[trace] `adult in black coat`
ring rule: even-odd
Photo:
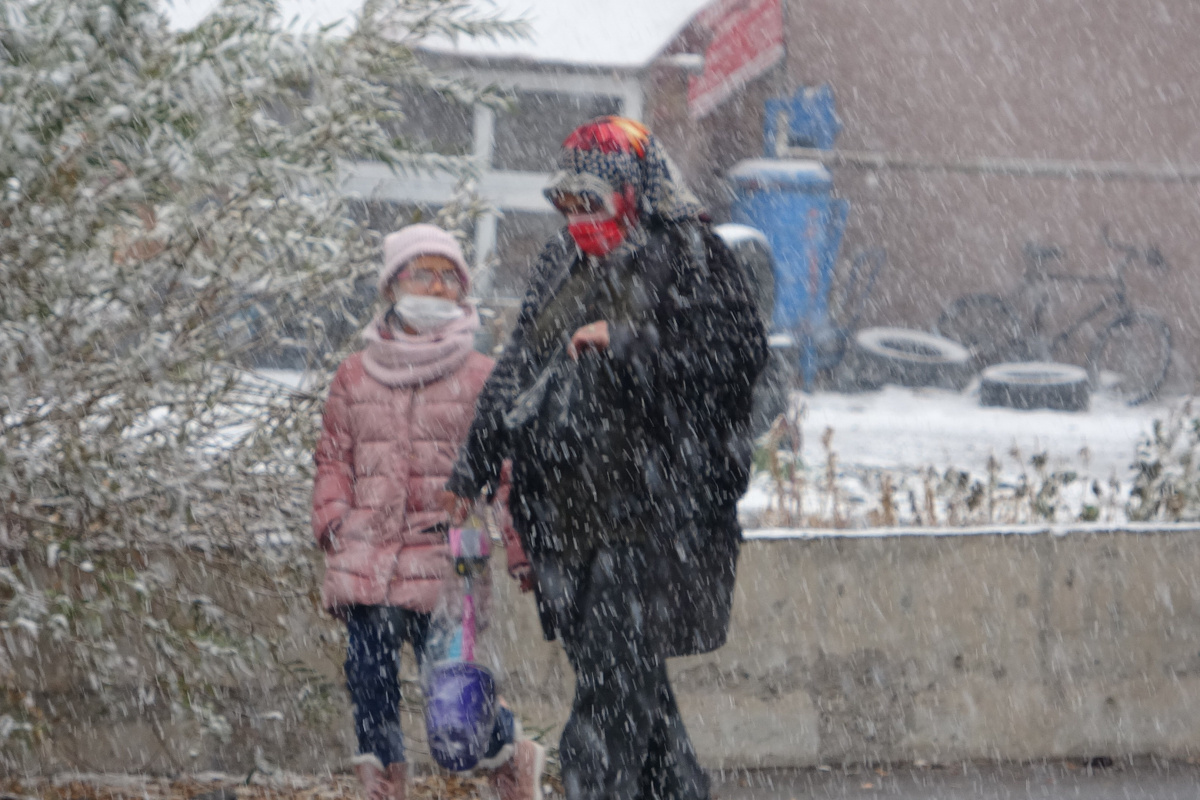
[[[708,785],[685,732],[667,677],[665,658],[711,651],[725,641],[741,534],[735,507],[748,482],[751,454],[748,424],[752,387],[766,359],[765,335],[744,275],[648,130],[631,120],[607,116],[583,126],[568,137],[547,194],[569,224],[548,242],[537,262],[514,331],[478,400],[476,416],[447,487],[459,499],[459,514],[469,500],[496,486],[504,459],[512,461],[510,511],[533,567],[533,586],[545,635],[562,640],[576,675],[576,698],[559,746],[568,798],[707,798]]]

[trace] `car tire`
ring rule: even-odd
[[[970,351],[958,343],[937,335],[910,329],[887,327],[861,329],[854,337],[854,344],[846,370],[851,381],[860,389],[874,389],[886,384],[914,387],[934,386],[961,390],[972,375],[972,356]]]
[[[1068,411],[1082,411],[1087,409],[1090,401],[1090,378],[1086,369],[1073,365],[1048,362],[1022,362],[993,365],[981,373],[980,393],[981,405],[1006,407],[1018,409],[1048,409]]]

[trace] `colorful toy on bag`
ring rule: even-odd
[[[474,662],[478,623],[477,616],[476,592],[486,580],[490,553],[490,542],[486,528],[478,516],[471,516],[463,526],[449,529],[449,545],[456,575],[445,582],[445,596],[440,599],[434,625],[455,629],[444,659],[430,668],[426,680],[426,727],[431,754],[439,765],[448,770],[463,771],[473,769],[486,752],[495,722],[498,705],[494,678],[490,671]]]
[[[463,527],[450,528],[449,533],[449,543],[451,554],[454,559],[456,573],[461,576],[465,576],[469,573],[477,575],[487,566],[491,551],[490,540],[486,529],[481,523],[469,518]]]

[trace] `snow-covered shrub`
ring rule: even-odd
[[[412,149],[388,132],[404,113],[390,85],[413,82],[473,99],[468,88],[434,76],[414,58],[410,41],[433,32],[498,33],[506,26],[464,17],[463,3],[423,0],[368,4],[357,27],[347,35],[289,33],[269,0],[237,0],[223,5],[194,30],[174,35],[145,0],[17,0],[5,6],[6,24],[0,27],[0,387],[0,535],[10,539],[35,531],[73,538],[179,536],[189,529],[209,539],[249,530],[294,530],[294,520],[274,514],[280,498],[262,496],[259,482],[303,463],[311,427],[311,403],[232,403],[242,387],[232,365],[253,340],[282,335],[317,341],[327,316],[353,293],[354,280],[372,271],[378,242],[352,223],[336,188],[339,164],[349,159],[377,159],[403,172],[466,169],[466,162]],[[230,453],[201,446],[239,421],[239,412],[252,415],[253,433]]]
[[[467,160],[434,154],[393,134],[405,113],[396,86],[448,93],[463,102],[502,103],[501,97],[434,74],[414,54],[413,44],[427,35],[504,36],[520,27],[479,16],[455,0],[384,0],[368,2],[352,26],[303,34],[286,28],[272,0],[227,0],[195,29],[174,33],[148,0],[10,0],[0,7],[0,549],[60,547],[82,563],[102,564],[89,550],[137,550],[155,543],[242,550],[307,540],[309,467],[323,385],[304,391],[247,379],[237,366],[242,353],[266,340],[318,341],[361,279],[375,270],[379,236],[353,223],[338,189],[339,165],[356,158],[382,161],[401,173],[449,171],[470,179]],[[16,562],[0,576],[3,627],[79,643],[100,686],[125,666],[104,667],[105,617],[55,605],[100,600],[58,597]],[[178,679],[188,662],[233,658],[173,614],[161,628],[149,611],[136,624],[176,656],[159,664]],[[97,581],[121,589],[102,596],[115,616],[143,587],[150,597],[168,584],[95,566]],[[162,680],[164,691],[187,680]],[[296,561],[276,548],[281,563]]]
[[[1200,454],[1200,420],[1194,412],[1192,402],[1188,401],[1164,420],[1156,420],[1151,435],[1139,442],[1134,466],[1137,472],[1127,508],[1129,519],[1139,521],[1161,520],[1178,521],[1200,520]]]

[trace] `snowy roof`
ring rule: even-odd
[[[827,191],[832,184],[832,175],[820,162],[805,160],[771,159],[751,159],[740,162],[730,169],[727,174],[730,181],[747,189],[813,192]]]
[[[508,57],[548,63],[637,67],[646,65],[711,0],[588,0],[473,0],[480,13],[509,19],[525,18],[531,27],[531,36],[528,40],[480,41],[431,41],[424,45],[429,50],[468,56]],[[306,27],[334,23],[356,13],[363,0],[280,0],[280,8],[284,19]],[[175,28],[186,29],[196,24],[218,4],[219,0],[161,0]]]
[[[760,158],[742,161],[729,170],[729,176],[734,179],[766,178],[798,183],[826,182],[831,180],[831,174],[820,162],[813,160],[789,159],[764,159]]]

